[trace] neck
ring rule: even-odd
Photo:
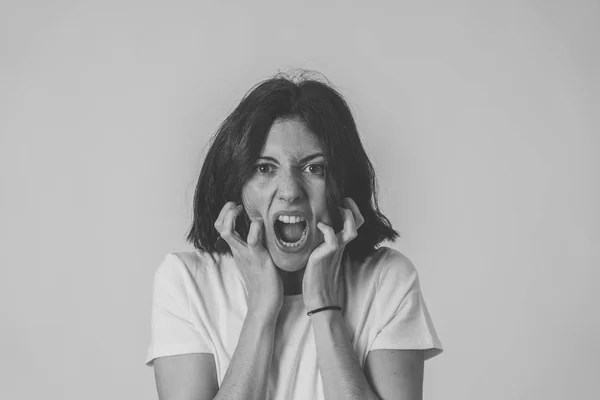
[[[301,270],[290,272],[279,269],[278,270],[280,276],[283,284],[284,291],[284,295],[296,295],[302,293],[302,287],[303,279],[305,268],[302,268]]]

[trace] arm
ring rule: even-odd
[[[195,353],[161,357],[154,359],[154,371],[156,384],[158,395],[160,400],[168,400],[191,399],[196,400],[213,399],[219,389],[214,358],[212,354],[208,353]]]
[[[424,354],[422,350],[381,350],[389,348],[384,346],[412,346],[402,341],[405,337],[400,332],[408,332],[416,337],[421,337],[424,333],[429,336],[432,349],[441,349],[434,331],[426,324],[419,323],[428,319],[427,309],[421,302],[416,271],[404,257],[397,257],[394,267],[386,268],[391,284],[378,286],[378,294],[384,303],[390,302],[392,317],[378,333],[374,350],[368,354],[364,373],[349,337],[341,311],[324,311],[311,315],[315,337],[319,367],[327,400],[339,398],[350,399],[387,399],[418,400],[422,398],[422,387]],[[357,229],[365,222],[356,204],[350,197],[343,201],[348,208],[339,208],[344,217],[344,227],[337,235],[332,228],[321,222],[316,225],[324,235],[324,242],[311,253],[303,280],[303,290],[306,309],[313,310],[326,305],[342,305],[340,278],[341,260],[345,246],[357,236]],[[403,282],[419,296],[406,297],[406,291],[398,291],[397,282]],[[406,315],[398,314],[397,304],[409,304],[401,309]],[[427,332],[423,332],[422,325],[429,327]]]
[[[266,390],[272,357],[275,330],[276,318],[268,320],[251,316],[244,321],[239,341],[224,379],[222,386],[215,399],[222,400],[244,399],[253,400],[263,400],[266,396]]]
[[[348,400],[359,399],[379,399],[369,384],[350,341],[341,311],[327,310],[310,315],[314,331],[318,364],[323,383],[325,398],[331,400],[339,398]],[[331,226],[318,222],[317,227],[323,234],[324,242],[311,253],[303,280],[303,293],[306,310],[314,310],[323,306],[342,304],[342,298],[340,281],[341,261],[345,246],[357,236],[357,230],[365,221],[353,200],[346,198],[345,203],[348,208],[339,208],[344,218],[344,228],[337,235]]]
[[[325,396],[327,400],[339,399],[354,400],[379,399],[369,384],[360,364],[349,338],[343,317],[340,311],[334,310],[328,310],[311,315],[315,338],[319,368],[323,382]]]
[[[283,285],[269,254],[262,244],[263,225],[261,220],[252,220],[246,244],[234,230],[234,221],[243,208],[229,201],[223,208],[215,225],[221,236],[230,246],[248,293],[248,309],[234,353],[219,389],[214,357],[206,353],[157,358],[155,362],[155,373],[160,400],[197,400],[216,399],[221,400],[248,399],[265,399],[272,356],[276,322],[283,300]],[[186,320],[184,315],[174,320]],[[178,327],[184,329],[186,324]]]
[[[270,320],[249,315],[245,320],[241,331],[239,341],[220,389],[218,385],[214,357],[210,354],[203,353],[159,358],[155,360],[155,373],[158,392],[160,400],[176,400],[241,399],[264,399],[266,394],[266,385],[271,362],[276,319]]]
[[[389,399],[418,400],[422,399],[423,366],[424,368],[423,350],[377,350],[370,352],[367,358],[364,373],[349,338],[343,317],[339,310],[321,312],[311,316],[315,335],[319,367],[324,385],[325,398],[329,400],[340,398],[349,400],[356,399]]]
[[[369,352],[365,365],[365,374],[373,389],[382,399],[392,399],[397,398],[405,400],[421,400],[423,391],[424,359],[424,350],[374,350]]]

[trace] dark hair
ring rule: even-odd
[[[195,190],[193,209],[193,223],[186,239],[200,251],[232,254],[228,244],[219,237],[214,225],[221,209],[227,201],[241,202],[241,194],[243,186],[253,174],[254,164],[260,155],[268,133],[275,119],[299,119],[319,138],[326,158],[326,176],[327,204],[334,221],[334,230],[341,230],[341,218],[338,207],[344,197],[351,197],[356,203],[366,222],[358,229],[358,236],[347,245],[345,251],[354,259],[361,261],[373,253],[379,244],[385,240],[393,241],[400,235],[392,227],[388,219],[380,212],[377,201],[377,184],[374,169],[363,148],[352,113],[344,99],[330,84],[317,79],[314,75],[305,72],[295,79],[283,74],[279,74],[254,86],[225,120],[212,138]],[[249,222],[247,215],[236,221],[236,229],[243,238],[247,238]]]

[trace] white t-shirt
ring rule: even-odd
[[[152,336],[146,361],[147,365],[152,365],[153,360],[159,357],[192,353],[210,353],[214,355],[219,386],[222,382],[236,347],[247,310],[247,296],[243,280],[232,257],[228,255],[211,255],[195,251],[168,253],[155,273],[152,319]],[[343,277],[346,292],[343,314],[354,349],[363,368],[369,351],[379,349],[424,349],[426,360],[442,352],[442,348],[421,292],[417,272],[411,261],[395,249],[381,247],[361,264],[345,258]],[[301,295],[284,296],[284,302],[277,321],[270,375],[266,399],[324,399],[322,382],[318,367],[314,332]]]

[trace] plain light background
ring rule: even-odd
[[[143,364],[149,339],[152,275],[167,252],[193,248],[184,239],[190,224],[193,192],[208,138],[251,86],[281,70],[304,67],[322,72],[346,96],[354,112],[366,148],[378,172],[382,209],[403,236],[394,246],[413,261],[419,272],[425,297],[446,352],[426,363],[425,399],[596,399],[600,393],[600,320],[598,287],[600,260],[600,138],[600,4],[596,1],[480,1],[236,2],[120,1],[1,2],[0,9],[0,162],[1,172],[0,235],[0,355],[0,399],[156,399],[153,372]]]

